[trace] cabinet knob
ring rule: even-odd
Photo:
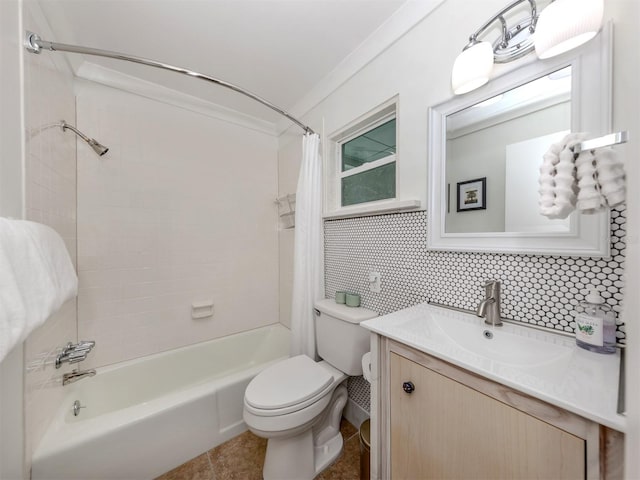
[[[403,382],[402,388],[406,393],[410,394],[415,390],[415,386],[414,385],[411,381],[406,381],[408,382]]]

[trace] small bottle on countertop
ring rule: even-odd
[[[615,312],[607,305],[595,287],[591,286],[584,302],[580,303],[576,310],[576,342],[579,347],[598,353],[615,353],[616,349],[616,335]]]

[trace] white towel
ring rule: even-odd
[[[550,218],[566,218],[576,207],[581,213],[590,214],[619,205],[625,201],[626,191],[624,166],[613,149],[607,148],[581,152],[576,158],[572,148],[587,136],[582,133],[573,133],[568,135],[561,141],[552,145],[544,155],[539,178],[539,205],[541,214]]]
[[[600,185],[598,181],[596,169],[596,157],[592,151],[582,151],[576,160],[576,175],[579,191],[576,206],[582,213],[589,214],[595,213],[606,206],[606,201],[601,192]]]
[[[78,282],[76,273],[63,240],[52,228],[33,222],[0,218],[0,362],[16,344],[23,341],[36,328],[42,324],[68,300],[77,295]]]
[[[565,219],[575,208],[578,190],[576,185],[574,155],[572,147],[583,140],[586,135],[582,133],[570,133],[559,142],[552,145],[543,157],[543,163],[540,169],[539,186],[539,205],[541,214],[553,219]]]
[[[619,205],[625,201],[626,194],[624,165],[618,158],[616,152],[609,148],[598,149],[598,150],[581,152],[576,161],[576,173],[579,189],[577,207],[582,213],[590,214]]]
[[[624,164],[619,158],[616,151],[609,148],[604,148],[596,151],[596,164],[597,176],[601,192],[606,200],[606,204],[610,207],[616,206],[624,202],[626,197],[625,175]]]

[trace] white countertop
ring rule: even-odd
[[[364,328],[404,344],[524,393],[621,432],[625,431],[626,421],[624,416],[616,413],[617,405],[620,354],[600,354],[587,351],[576,346],[574,338],[504,322],[502,327],[493,327],[484,324],[484,320],[476,316],[423,303],[415,306],[361,323]],[[485,339],[482,333],[487,330],[493,333],[493,339]]]

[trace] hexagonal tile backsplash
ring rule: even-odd
[[[474,311],[484,295],[483,282],[491,278],[502,281],[502,317],[552,329],[573,332],[575,306],[584,299],[588,285],[595,285],[619,318],[623,293],[626,209],[618,208],[611,211],[611,256],[603,258],[430,251],[426,248],[427,218],[424,211],[325,221],[325,297],[332,298],[339,289],[356,292],[362,296],[362,305],[384,315],[428,300],[442,304]],[[361,392],[367,382],[350,381],[350,397],[368,411],[368,395]],[[382,274],[382,293],[370,293],[368,286],[368,275],[372,270]],[[625,328],[618,318],[617,333],[618,342],[625,343]]]

